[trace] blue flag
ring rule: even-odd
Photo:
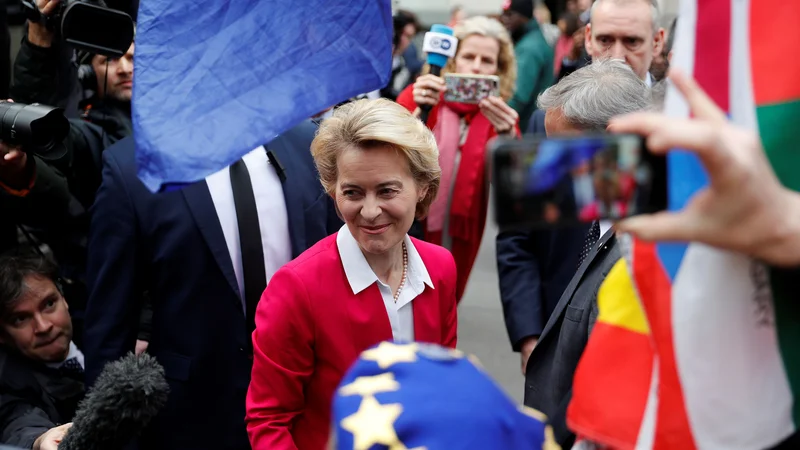
[[[335,434],[335,449],[340,450],[358,448],[374,450],[398,449],[459,450],[490,449],[537,450],[558,448],[553,439],[553,431],[542,413],[514,403],[478,364],[476,359],[459,351],[431,344],[385,341],[363,352],[346,374],[334,394],[332,411]]]
[[[388,82],[391,72],[392,25],[390,0],[201,0],[190,2],[167,0],[141,0],[136,35],[133,116],[140,179],[153,193],[172,184],[195,182],[233,163],[252,150],[313,115],[353,96],[384,87]]]

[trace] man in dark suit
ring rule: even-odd
[[[575,227],[499,233],[496,242],[500,290],[507,330],[514,350],[520,352],[522,371],[525,375],[529,358],[562,293],[590,248],[610,228],[609,224],[596,222]],[[592,65],[585,66],[546,91],[539,97],[539,109],[534,114],[529,131],[536,134],[554,135],[604,131],[608,120],[615,115],[639,110],[649,106],[648,88],[625,63],[617,60],[601,60]]]
[[[528,231],[501,231],[496,238],[496,250],[501,299],[503,306],[505,323],[513,351],[520,352],[522,371],[524,375],[528,358],[557,302],[579,265],[579,255],[590,225],[553,229],[540,228]],[[545,111],[538,108],[533,114],[527,132],[535,135],[546,136]]]
[[[140,438],[140,448],[153,449],[202,448],[229,449],[250,449],[245,427],[245,398],[250,380],[255,307],[270,277],[279,267],[342,226],[329,197],[321,188],[309,149],[317,127],[307,120],[262,147],[257,148],[235,164],[180,190],[157,194],[150,193],[137,178],[133,139],[126,138],[104,152],[103,182],[94,205],[90,235],[88,271],[91,289],[86,321],[87,385],[91,385],[105,364],[134,349],[143,292],[147,291],[152,305],[152,328],[148,351],[162,364],[171,389],[167,406]]]
[[[591,223],[586,238],[578,241],[584,244],[573,256],[578,259],[567,285],[557,302],[550,311],[526,365],[525,405],[536,409],[547,415],[553,427],[557,442],[564,448],[570,448],[574,438],[565,423],[566,409],[570,399],[574,372],[597,316],[596,291],[621,255],[610,223],[601,220]],[[548,132],[554,129],[575,133],[604,130],[611,117],[645,109],[650,106],[649,88],[628,65],[618,60],[601,60],[578,70],[542,95],[540,105],[545,111]],[[575,235],[571,247],[564,245],[571,251],[575,251]]]

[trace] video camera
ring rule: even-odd
[[[119,58],[125,54],[133,41],[135,32],[132,18],[124,12],[108,8],[102,0],[62,0],[55,12],[45,17],[38,8],[35,0],[20,0],[26,12],[26,17],[33,22],[43,23],[49,29],[55,32],[64,41],[72,45],[78,50],[99,54],[113,58]]]

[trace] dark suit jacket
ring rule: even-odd
[[[497,261],[501,299],[503,306],[505,322],[512,348],[518,352],[521,341],[528,337],[540,335],[558,300],[577,269],[580,251],[591,224],[584,224],[576,227],[553,229],[539,229],[527,231],[501,231],[496,238]],[[533,114],[527,133],[544,135],[544,111],[536,110]]]
[[[71,421],[79,402],[84,396],[84,386],[83,382],[61,375],[42,364],[34,362],[3,348],[0,352],[0,442],[30,449],[34,441],[43,433],[53,427]]]
[[[87,384],[91,385],[107,362],[118,359],[133,349],[137,333],[143,291],[148,291],[153,310],[151,337],[148,351],[163,365],[170,388],[169,400],[165,408],[140,438],[140,448],[153,449],[203,448],[250,449],[244,424],[245,400],[251,372],[250,336],[247,327],[233,267],[220,223],[206,183],[199,182],[171,192],[152,194],[137,178],[133,139],[126,138],[104,152],[103,183],[97,194],[90,233],[88,273],[91,289],[86,321],[86,339]],[[287,208],[293,257],[341,227],[330,199],[322,190],[309,150],[317,126],[307,121],[273,140],[268,146],[285,168],[286,178],[283,191]]]
[[[565,419],[567,407],[571,398],[573,376],[578,363],[598,314],[597,301],[597,291],[611,269],[621,256],[613,231],[609,231],[601,239],[585,260],[570,282],[549,319],[528,361],[526,373],[525,405],[536,409],[547,415],[553,428],[556,439],[562,448],[570,448],[575,436],[567,429]]]

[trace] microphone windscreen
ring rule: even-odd
[[[458,40],[453,34],[453,29],[444,25],[436,24],[431,27],[431,31],[425,33],[423,44],[423,51],[427,53],[427,63],[432,66],[444,67],[448,59],[455,56]]]
[[[114,450],[123,448],[139,435],[142,430],[158,413],[166,403],[169,390],[162,367],[155,358],[145,353],[139,356],[131,353],[119,360],[107,364],[97,379],[95,384],[81,403],[73,419],[73,424],[59,446],[59,450]]]

